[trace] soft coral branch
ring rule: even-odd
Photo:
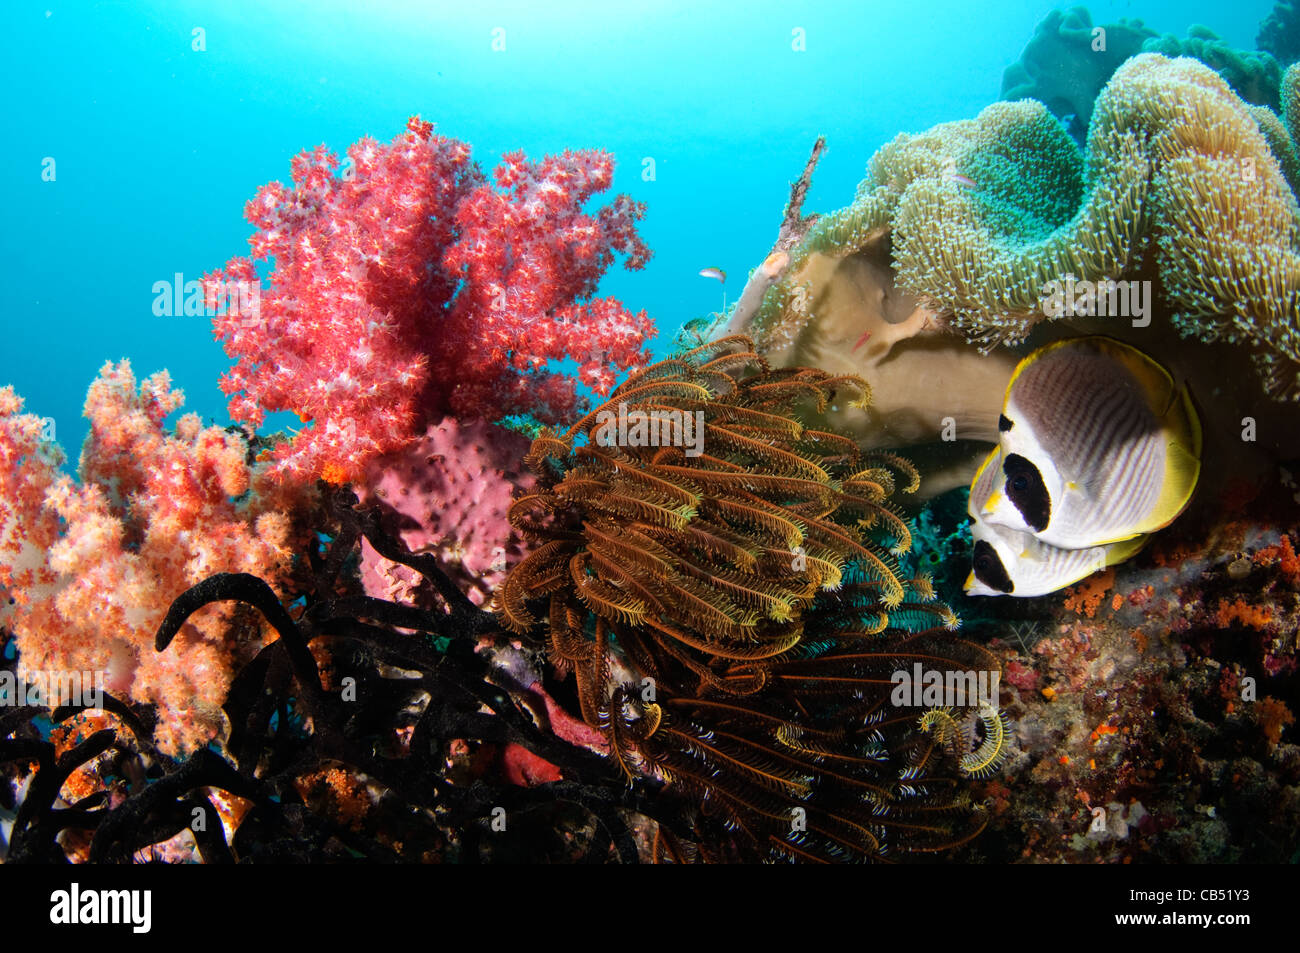
[[[433,126],[416,118],[389,145],[365,138],[348,149],[351,171],[339,176],[337,159],[320,146],[293,159],[293,186],[270,183],[247,205],[246,214],[257,230],[250,241],[253,258],[274,260],[268,283],[255,308],[235,308],[217,318],[213,328],[236,363],[222,381],[234,418],[256,428],[268,412],[290,410],[313,424],[274,451],[277,475],[353,480],[376,455],[399,448],[445,414],[492,419],[527,413],[546,423],[569,417],[580,402],[575,380],[548,369],[552,360],[577,360],[581,382],[605,394],[618,371],[644,362],[643,343],[655,332],[644,312],[633,316],[616,299],[589,300],[618,252],[628,268],[640,268],[651,255],[635,230],[644,208],[624,195],[590,215],[582,210],[590,198],[612,185],[613,158],[600,151],[565,152],[533,164],[519,152],[505,156],[491,185],[470,158],[468,145],[433,133]],[[236,259],[208,277],[209,288],[259,281],[252,260]]]
[[[110,688],[158,708],[158,746],[168,754],[202,745],[221,730],[221,705],[234,672],[271,636],[227,606],[194,615],[180,634],[178,652],[160,655],[152,650],[153,635],[174,596],[215,572],[251,572],[281,583],[287,577],[294,542],[288,515],[269,506],[280,494],[258,495],[243,438],[217,427],[203,428],[197,415],[185,415],[169,433],[163,420],[184,403],[163,372],[137,385],[128,363],[104,365],[85,402],[91,430],[81,455],[81,484],[57,470],[39,439],[39,418],[21,413],[22,402],[9,387],[0,391],[0,579],[16,601],[5,624],[14,631],[23,671],[108,671]]]

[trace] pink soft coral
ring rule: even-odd
[[[347,150],[353,168],[340,177],[336,158],[320,146],[293,159],[293,186],[264,185],[245,211],[257,230],[250,240],[253,259],[275,259],[268,286],[250,303],[231,305],[215,322],[215,333],[236,363],[221,382],[235,419],[257,427],[269,411],[292,410],[312,425],[275,450],[273,471],[280,477],[355,479],[374,456],[399,448],[445,414],[492,419],[529,413],[546,423],[569,418],[579,402],[573,379],[547,369],[550,361],[568,357],[579,362],[579,379],[603,395],[619,371],[646,360],[641,348],[654,331],[644,312],[633,316],[614,298],[587,301],[617,251],[627,255],[626,267],[640,268],[650,255],[634,229],[644,207],[624,196],[589,216],[582,205],[612,183],[612,159],[600,151],[567,152],[535,164],[511,153],[495,173],[500,190],[487,183],[462,142],[433,134],[433,126],[413,117],[406,131],[386,146],[366,137]],[[206,278],[210,304],[223,307],[230,289],[257,287],[258,277],[251,259],[236,259]]]
[[[108,671],[110,689],[158,707],[157,743],[165,752],[178,753],[202,745],[221,731],[221,707],[234,671],[262,646],[266,634],[257,620],[225,603],[195,613],[166,653],[153,651],[154,634],[172,600],[188,587],[219,571],[256,573],[276,585],[285,580],[293,544],[289,518],[254,492],[244,439],[217,427],[203,428],[197,415],[185,415],[168,434],[162,422],[184,402],[163,371],[138,386],[127,362],[104,365],[85,402],[92,429],[81,456],[81,485],[58,471],[39,441],[39,418],[20,413],[23,404],[10,387],[0,391],[0,579],[15,600],[5,624],[14,631],[23,671]]]

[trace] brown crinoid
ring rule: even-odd
[[[988,654],[948,635],[957,617],[933,597],[927,578],[906,579],[896,558],[911,548],[911,530],[888,500],[898,487],[914,492],[920,479],[909,463],[888,453],[861,453],[852,439],[802,426],[799,407],[869,399],[865,381],[806,368],[770,370],[741,335],[705,345],[637,372],[566,433],[542,432],[525,458],[539,484],[511,506],[511,523],[540,544],[511,573],[497,594],[496,612],[503,625],[523,635],[544,621],[553,664],[575,673],[583,718],[604,731],[629,778],[647,774],[699,795],[702,849],[725,855],[878,856],[886,850],[888,828],[908,829],[907,846],[927,850],[959,838],[946,818],[962,805],[953,796],[959,779],[921,781],[928,762],[940,755],[933,739],[917,733],[918,712],[889,709],[891,674],[916,663],[938,670],[957,668],[974,658],[997,669]],[[720,841],[703,833],[716,820],[726,836]]]

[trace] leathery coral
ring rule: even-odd
[[[9,387],[0,391],[0,582],[15,600],[4,623],[15,634],[22,672],[107,672],[107,688],[157,708],[156,742],[168,754],[194,749],[222,732],[221,705],[234,672],[258,650],[269,635],[256,618],[227,605],[210,606],[190,619],[179,634],[179,653],[155,653],[153,637],[174,597],[212,572],[255,572],[279,584],[285,580],[295,541],[289,516],[268,506],[276,498],[251,492],[256,475],[246,462],[247,446],[242,437],[217,427],[203,428],[197,415],[183,415],[169,434],[162,422],[184,402],[163,371],[137,385],[128,363],[106,364],[88,392],[85,411],[92,429],[81,456],[81,484],[57,470],[49,449],[40,446],[40,418],[21,413],[22,402]]]
[[[1158,35],[1138,20],[1124,18],[1094,27],[1087,9],[1078,5],[1066,11],[1051,10],[1037,26],[1020,59],[1005,70],[1001,98],[1012,101],[1029,98],[1040,100],[1069,126],[1072,137],[1083,143],[1097,96],[1118,67],[1132,57],[1144,52],[1192,57],[1215,69],[1246,102],[1276,107],[1280,65],[1268,52],[1236,50],[1204,26],[1190,26],[1184,39],[1171,34]]]
[[[1125,19],[1101,26],[1106,40],[1102,49],[1096,49],[1094,27],[1087,8],[1077,6],[1065,11],[1052,9],[1036,27],[1020,58],[1005,70],[1002,83],[1002,98],[1010,101],[1032,98],[1042,101],[1058,116],[1069,121],[1072,135],[1081,141],[1086,134],[1095,99],[1116,68],[1126,60],[1142,51],[1142,43],[1157,36],[1139,20]]]
[[[1044,318],[1043,289],[1052,281],[1104,282],[1151,274],[1183,337],[1237,343],[1253,353],[1267,391],[1278,400],[1300,400],[1300,332],[1293,319],[1300,302],[1300,215],[1282,164],[1268,143],[1280,143],[1279,124],[1265,119],[1266,130],[1216,73],[1197,61],[1144,53],[1120,66],[1096,103],[1084,157],[1040,102],[994,103],[973,120],[944,124],[920,135],[901,135],[876,153],[852,206],[820,219],[792,256],[785,279],[769,291],[754,324],[761,351],[786,349],[823,316],[813,307],[819,296],[804,269],[819,253],[839,259],[865,251],[888,262],[898,291],[913,296],[935,321],[956,329],[985,349],[1020,342]],[[1288,71],[1281,99],[1294,137],[1295,71]]]
[[[581,150],[530,163],[521,153],[506,154],[490,185],[462,142],[434,134],[432,125],[416,118],[388,145],[366,138],[349,148],[347,170],[322,146],[293,159],[293,185],[265,185],[245,209],[256,230],[250,241],[252,259],[237,258],[205,279],[216,335],[236,362],[222,381],[233,418],[256,428],[270,411],[292,411],[311,424],[274,450],[273,474],[298,479],[355,480],[372,457],[399,448],[446,414],[491,419],[527,413],[544,422],[566,418],[580,403],[573,378],[550,369],[549,362],[570,357],[579,363],[578,380],[604,394],[617,372],[643,361],[642,346],[654,331],[645,313],[631,314],[614,298],[593,299],[600,277],[620,252],[628,268],[639,268],[651,255],[635,230],[644,208],[624,195],[589,215],[582,207],[612,183],[613,161],[607,153]],[[267,289],[262,289],[252,260],[274,260]]]

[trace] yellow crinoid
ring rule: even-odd
[[[553,659],[578,673],[584,718],[595,724],[604,688],[605,646],[612,637],[631,660],[664,654],[702,683],[750,692],[763,684],[763,662],[790,650],[803,636],[802,614],[820,591],[838,588],[847,562],[861,564],[885,612],[903,606],[906,587],[895,556],[911,548],[911,530],[888,500],[896,490],[914,491],[920,479],[909,463],[890,454],[862,454],[852,439],[803,426],[798,409],[867,398],[864,381],[807,368],[770,370],[743,336],[713,342],[641,370],[564,433],[542,432],[525,460],[539,476],[538,486],[512,505],[511,524],[541,543],[510,575],[499,593],[496,610],[503,625],[522,634],[538,623],[535,606],[543,603]],[[744,663],[748,676],[733,682],[718,673],[719,663]]]

